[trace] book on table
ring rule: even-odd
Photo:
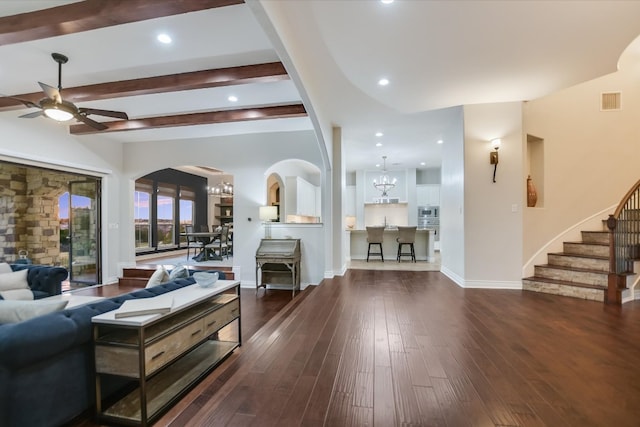
[[[154,314],[163,314],[168,313],[171,311],[173,304],[173,297],[153,297],[151,298],[147,298],[131,299],[124,301],[122,305],[115,312],[115,318],[129,317]]]

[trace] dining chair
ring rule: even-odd
[[[219,237],[218,237],[210,243],[204,246],[208,250],[212,250],[218,254],[221,258],[226,255],[227,260],[229,256],[228,245],[229,227],[225,225],[222,225]]]
[[[382,245],[383,241],[384,230],[384,226],[366,226],[368,247],[367,256],[367,263],[370,256],[380,256],[383,263],[384,262],[383,249]],[[379,252],[372,252],[372,245],[379,247]]]
[[[411,256],[411,261],[416,262],[415,252],[414,245],[417,226],[398,226],[398,236],[395,240],[398,242],[397,255],[397,261],[400,262],[402,256]],[[401,252],[404,245],[409,245],[409,252]]]
[[[187,234],[193,232],[193,225],[185,225],[185,233],[187,233],[186,237],[187,243],[187,262],[189,258],[190,249],[194,249],[194,255],[196,254],[196,250],[202,250],[203,246],[204,246],[203,242],[199,241],[194,237]]]

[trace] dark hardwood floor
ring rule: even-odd
[[[250,290],[242,296],[243,331],[249,327],[254,333],[244,332],[244,345],[239,349],[155,424],[159,426],[448,426],[640,426],[640,302],[627,303],[623,308],[606,306],[600,303],[522,291],[461,289],[439,272],[349,270],[344,277],[337,277],[286,301],[277,312],[264,308],[275,295],[291,295],[285,291],[268,291],[266,299]],[[73,426],[96,426],[86,419]],[[260,321],[249,321],[253,309]]]

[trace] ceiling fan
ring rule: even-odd
[[[58,64],[58,87],[55,88],[44,83],[38,82],[42,89],[46,97],[41,99],[38,103],[13,97],[8,97],[21,102],[26,106],[30,108],[38,108],[39,111],[19,116],[21,118],[35,118],[43,115],[59,122],[67,121],[73,118],[88,125],[97,130],[103,130],[109,127],[88,117],[91,114],[128,120],[128,115],[124,112],[105,110],[90,108],[76,107],[73,103],[63,100],[61,94],[62,87],[61,83],[62,65],[68,62],[68,57],[59,53],[52,53],[52,57]]]

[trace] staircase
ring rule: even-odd
[[[582,242],[563,242],[563,252],[547,254],[548,264],[534,266],[534,276],[522,279],[523,290],[546,293],[604,302],[608,283],[609,263],[609,233],[603,226],[603,231],[582,231]]]

